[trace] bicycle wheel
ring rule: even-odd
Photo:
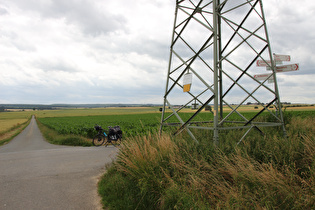
[[[93,145],[96,146],[101,146],[103,144],[105,140],[105,136],[101,134],[97,134],[93,139]]]

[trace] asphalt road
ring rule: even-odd
[[[32,119],[28,127],[8,144],[0,147],[0,209],[12,209],[16,210],[21,209],[91,209],[101,209],[100,198],[97,192],[97,184],[99,177],[105,172],[105,165],[111,163],[117,152],[117,148],[112,146],[104,147],[74,147],[53,145],[46,142],[42,136],[34,119]]]

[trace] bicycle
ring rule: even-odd
[[[109,126],[108,129],[108,134],[106,134],[105,130],[100,126],[99,125],[95,125],[95,130],[98,131],[98,134],[94,137],[92,142],[94,146],[100,146],[104,144],[106,148],[108,144],[112,144],[114,146],[119,145],[121,144],[122,136],[122,130],[121,132],[120,126],[115,126],[113,127]],[[105,138],[106,139],[106,143],[105,140]],[[105,142],[105,145],[104,143]]]

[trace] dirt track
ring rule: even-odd
[[[117,149],[113,147],[72,147],[53,145],[46,142],[43,138],[37,126],[35,119],[33,118],[29,126],[19,135],[8,144],[0,147],[0,209],[101,209],[100,203],[100,199],[97,193],[97,183],[99,176],[105,171],[105,164],[111,163],[115,156]]]

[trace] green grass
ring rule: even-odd
[[[146,134],[149,132],[157,132],[159,128],[160,118],[160,114],[151,113],[149,114],[145,114],[135,114],[115,115],[85,116],[63,117],[39,118],[38,119],[41,123],[52,129],[56,131],[60,134],[73,134],[80,135],[87,138],[92,138],[96,133],[94,129],[95,124],[101,125],[103,129],[107,129],[109,125],[112,126],[119,125],[124,133],[124,136],[132,136],[142,134]]]
[[[102,196],[103,205],[111,209],[259,209],[311,209],[315,204],[315,121],[314,112],[286,112],[285,115],[288,138],[283,138],[280,128],[267,128],[263,137],[253,130],[240,145],[236,146],[239,131],[235,130],[224,133],[226,137],[221,139],[217,149],[213,145],[211,136],[208,131],[196,133],[200,140],[200,144],[195,144],[187,134],[183,133],[175,138],[167,134],[160,136],[154,134],[127,138],[118,155],[116,160],[99,183],[99,192]]]
[[[37,119],[38,126],[45,139],[50,143],[53,144],[61,145],[78,146],[92,146],[92,141],[91,141],[86,138],[79,135],[72,134],[68,134],[64,135],[65,134],[60,134],[56,131],[44,125],[40,122]]]
[[[40,122],[46,126],[58,132],[58,134],[71,134],[80,135],[87,138],[92,138],[96,134],[94,130],[94,125],[96,124],[101,125],[105,130],[109,126],[119,125],[124,133],[124,137],[128,137],[140,135],[146,135],[150,133],[154,133],[158,132],[160,127],[161,113],[146,113],[146,111],[135,114],[131,111],[128,114],[110,115],[75,116],[55,117],[40,117],[36,117]],[[207,121],[211,120],[211,114],[207,112],[202,112],[196,117],[195,121]],[[187,120],[193,113],[180,113],[183,120]],[[248,118],[252,117],[257,113],[253,112],[248,112],[243,114]],[[168,120],[171,122],[178,122],[174,116]],[[235,115],[231,115],[230,119],[238,119],[239,116]],[[164,127],[164,131],[173,130],[168,127]]]

